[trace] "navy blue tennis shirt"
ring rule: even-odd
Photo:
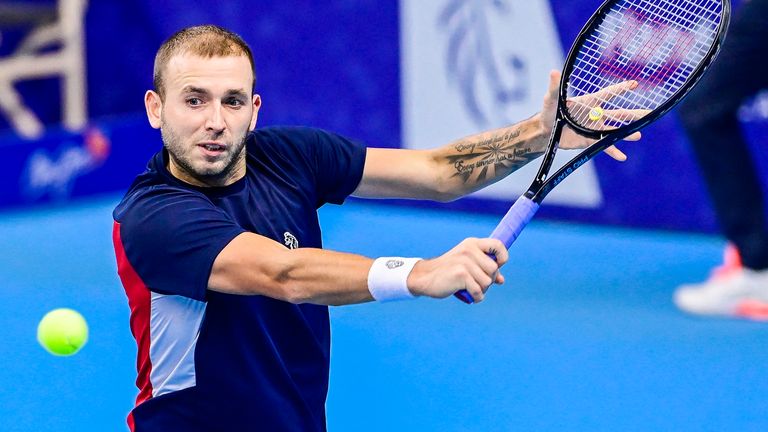
[[[321,234],[316,210],[325,203],[342,203],[361,181],[366,150],[364,145],[318,129],[293,127],[259,128],[246,139],[247,165],[245,177],[224,188],[199,188],[180,181],[167,172],[167,151],[157,152],[114,211],[113,239],[120,277],[126,292],[131,312],[130,326],[138,345],[137,380],[139,395],[127,421],[132,431],[321,431],[326,429],[325,410],[329,374],[330,330],[328,307],[308,304],[297,305],[263,296],[247,296],[219,293],[206,289],[214,259],[233,238],[247,231],[271,238],[289,247],[321,247]]]

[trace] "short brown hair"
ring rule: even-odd
[[[164,99],[164,71],[171,58],[176,55],[185,54],[193,54],[204,58],[236,56],[245,55],[249,60],[253,74],[252,88],[255,87],[256,76],[255,67],[252,51],[246,42],[238,35],[221,27],[213,25],[202,25],[185,28],[177,32],[165,41],[158,50],[155,58],[153,76],[153,83],[155,91]]]

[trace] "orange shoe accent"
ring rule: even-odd
[[[735,271],[739,270],[743,267],[740,255],[738,250],[734,245],[729,243],[724,250],[723,260],[723,264],[713,269],[711,273],[711,278],[716,279],[730,276]]]
[[[768,303],[755,300],[745,300],[736,306],[734,313],[736,316],[757,321],[768,321]]]

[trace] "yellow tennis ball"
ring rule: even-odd
[[[52,354],[62,356],[68,356],[77,353],[86,343],[88,339],[88,327],[86,322],[82,315],[75,310],[64,308],[60,308],[51,311],[46,314],[40,322],[37,329],[37,338],[39,342],[46,350]]]
[[[588,115],[590,120],[593,121],[597,121],[601,119],[603,115],[604,112],[602,108],[598,107],[595,107],[590,110]]]

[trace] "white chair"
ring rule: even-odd
[[[19,2],[4,2],[0,7],[0,28],[24,25],[34,27],[19,44],[10,55],[0,58],[0,113],[6,116],[16,132],[23,137],[31,139],[40,137],[44,131],[44,126],[38,118],[25,104],[21,96],[14,88],[14,84],[23,81],[60,76],[62,84],[62,122],[65,128],[75,131],[85,126],[87,121],[87,97],[84,40],[84,17],[88,0],[60,0],[57,6],[52,5],[48,7],[38,4]]]

